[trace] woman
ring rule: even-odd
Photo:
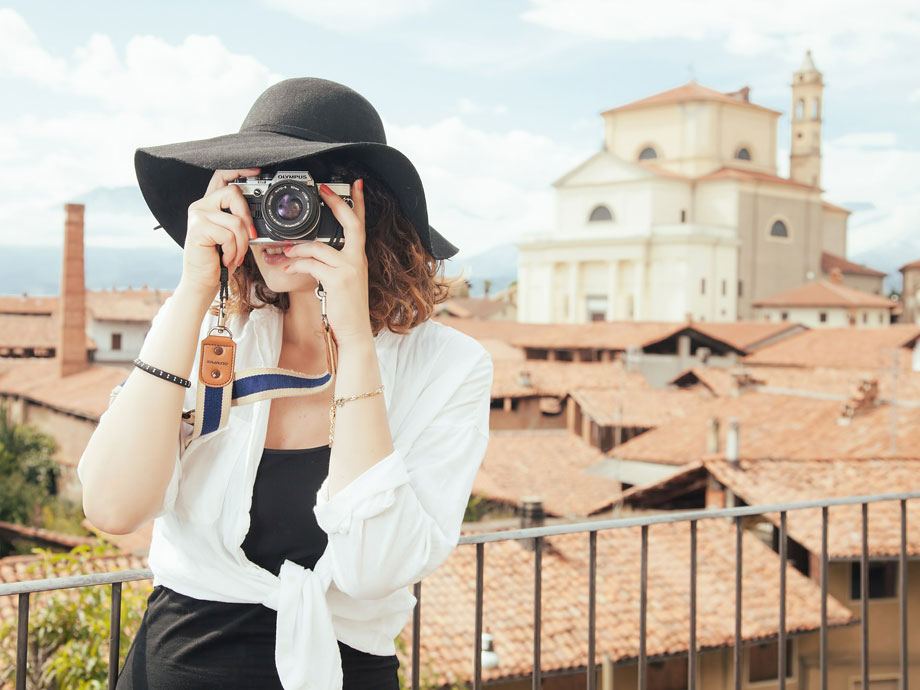
[[[102,531],[126,534],[156,516],[149,558],[155,584],[143,622],[118,681],[120,690],[178,688],[397,689],[395,640],[416,603],[408,588],[442,563],[456,544],[467,499],[487,443],[491,361],[476,341],[428,319],[445,289],[438,279],[441,262],[457,250],[428,225],[424,193],[412,163],[386,144],[379,116],[368,102],[347,87],[320,79],[291,79],[271,87],[256,101],[238,135],[139,150],[135,160],[140,186],[155,217],[184,250],[182,279],[153,321],[134,369],[113,397],[79,463],[86,516]],[[342,227],[345,245],[339,250],[317,240],[289,245],[280,253],[256,242],[256,227],[236,178],[281,170],[309,171],[316,181],[348,183],[353,207],[326,186],[319,186],[320,199]],[[218,321],[210,309],[219,285],[219,260],[227,267],[232,288],[229,327],[235,349],[234,403],[219,409],[220,424],[207,434],[201,425],[203,397],[210,384],[196,351]],[[236,398],[244,376],[272,380],[278,368],[311,387]],[[325,309],[338,352],[335,376],[329,371],[317,283],[327,294]],[[179,414],[196,407],[197,426]]]

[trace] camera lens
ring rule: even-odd
[[[274,207],[274,211],[277,216],[287,221],[294,221],[300,216],[303,210],[303,203],[297,196],[288,193],[280,196],[275,203]]]
[[[319,201],[313,188],[299,181],[293,180],[285,180],[268,188],[262,202],[263,214],[268,232],[280,239],[304,239],[316,230],[320,214]]]

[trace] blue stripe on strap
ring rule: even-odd
[[[215,431],[219,428],[222,411],[223,395],[223,389],[218,387],[205,386],[205,392],[203,417],[201,431],[201,435]]]
[[[304,389],[315,388],[323,385],[332,378],[328,373],[316,378],[307,378],[283,374],[257,374],[244,377],[234,381],[232,396],[235,399],[276,389]]]

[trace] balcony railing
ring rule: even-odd
[[[476,545],[476,567],[475,633],[471,641],[474,690],[482,688],[482,665],[481,654],[485,544],[494,542],[533,539],[534,548],[533,689],[542,688],[541,651],[541,611],[542,545],[545,537],[584,532],[588,537],[589,570],[588,589],[588,639],[586,685],[588,690],[596,689],[595,637],[597,569],[597,532],[607,530],[641,526],[640,592],[638,670],[638,689],[646,690],[648,661],[646,651],[648,563],[648,527],[655,524],[689,522],[690,532],[688,690],[696,690],[698,655],[696,640],[697,608],[697,521],[707,519],[732,518],[735,526],[735,601],[733,655],[733,681],[735,690],[742,689],[742,518],[773,513],[779,513],[779,610],[777,679],[780,690],[786,688],[786,630],[785,626],[787,550],[786,522],[788,511],[821,508],[821,519],[819,669],[821,690],[827,690],[828,507],[861,504],[860,611],[860,657],[861,687],[869,688],[868,586],[869,581],[868,504],[900,501],[900,550],[898,561],[900,690],[908,689],[907,580],[907,500],[920,498],[918,491],[720,509],[673,512],[634,517],[555,525],[461,536],[458,545]],[[53,590],[108,585],[112,588],[108,688],[113,689],[116,683],[119,654],[121,590],[122,583],[153,578],[151,570],[143,569],[0,584],[0,596],[18,595],[16,690],[25,690],[30,594]],[[421,581],[413,586],[418,601],[413,616],[411,688],[419,689],[422,586]]]

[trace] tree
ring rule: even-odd
[[[31,425],[15,425],[10,423],[6,406],[0,406],[0,520],[34,525],[40,518],[42,508],[54,502],[59,474],[59,469],[53,457],[58,445],[54,439]]]
[[[99,585],[69,590],[58,590],[48,594],[32,596],[32,608],[29,620],[27,690],[103,690],[107,685],[111,599],[111,587]],[[101,544],[94,547],[83,545],[65,553],[55,553],[42,549],[33,550],[42,557],[32,566],[38,577],[75,575],[95,571],[93,561],[117,553],[109,546]],[[150,583],[125,583],[122,592],[119,658],[119,669],[140,624],[150,590]],[[2,621],[0,625],[0,688],[15,680],[16,656],[16,621]]]

